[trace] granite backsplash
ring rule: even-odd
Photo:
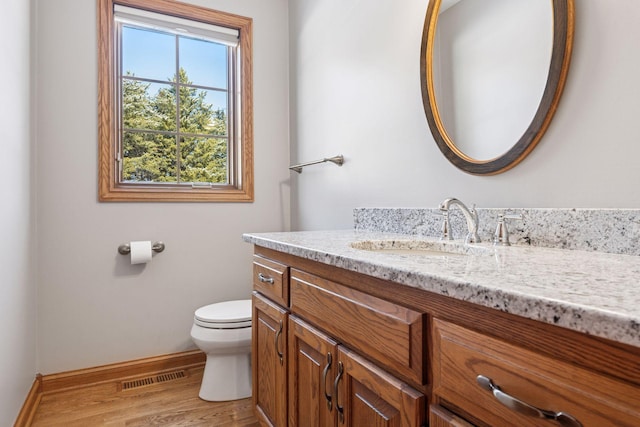
[[[512,219],[507,222],[511,244],[576,250],[593,251],[640,256],[640,209],[607,209],[519,208],[509,209],[487,208],[477,208],[479,219],[479,235],[483,242],[492,242],[500,213],[522,215],[522,219]],[[379,231],[421,236],[440,236],[442,227],[442,214],[438,208],[355,208],[354,213],[354,229],[359,230]],[[459,209],[453,207],[450,211],[450,224],[454,239],[464,239],[467,228],[463,215]]]

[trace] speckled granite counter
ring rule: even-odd
[[[484,245],[490,253],[482,255],[465,255],[428,256],[409,254],[394,254],[356,249],[349,246],[354,242],[369,240],[412,240],[429,238],[373,231],[344,230],[340,231],[291,232],[244,234],[245,242],[338,267],[496,309],[513,314],[624,343],[640,348],[640,256],[518,246],[492,248],[490,244]]]

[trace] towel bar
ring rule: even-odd
[[[341,155],[323,159],[295,165],[290,166],[289,169],[294,171],[298,173],[302,173],[302,169],[307,166],[327,162],[331,162],[339,166],[342,166],[344,162],[344,157]]]

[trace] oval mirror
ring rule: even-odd
[[[429,126],[436,142],[446,158],[459,168],[471,174],[486,175],[501,173],[513,167],[525,158],[538,143],[548,126],[557,107],[569,67],[573,39],[574,11],[573,0],[485,0],[481,2],[470,0],[430,0],[423,33],[421,57],[421,77],[423,102]]]

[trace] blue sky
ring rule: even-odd
[[[172,79],[175,74],[176,66],[176,52],[175,35],[160,33],[155,31],[124,26],[122,35],[123,39],[123,48],[122,55],[123,73],[132,72],[136,77],[167,81]],[[226,46],[212,42],[179,36],[179,65],[186,70],[189,79],[193,84],[227,90]],[[213,104],[216,109],[227,109],[226,92],[207,90],[207,102]],[[157,90],[161,85],[154,84],[150,89]]]

